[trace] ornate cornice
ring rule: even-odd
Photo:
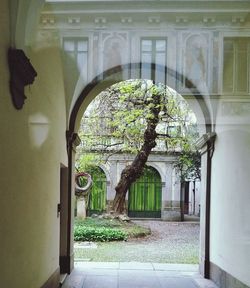
[[[40,23],[42,27],[49,27],[55,25],[55,20],[58,25],[63,24],[63,27],[77,24],[80,26],[86,24],[95,26],[96,24],[119,23],[124,25],[134,23],[147,23],[148,25],[157,24],[171,23],[175,25],[197,24],[210,27],[212,26],[231,25],[237,27],[242,24],[246,24],[250,21],[249,17],[250,9],[250,2],[245,0],[232,1],[216,0],[200,0],[192,1],[182,0],[178,1],[174,0],[164,0],[160,1],[148,0],[144,1],[138,0],[121,0],[104,1],[100,0],[84,1],[74,1],[76,2],[49,0],[45,5],[41,15]]]

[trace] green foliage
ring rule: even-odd
[[[150,229],[138,225],[134,223],[129,223],[120,221],[117,219],[91,218],[87,218],[83,220],[77,219],[75,220],[74,237],[75,241],[98,241],[102,242],[113,241],[123,241],[131,237],[135,238],[136,237],[143,237],[150,234]]]
[[[177,92],[162,84],[155,84],[151,81],[147,80],[130,80],[115,84],[98,95],[84,115],[80,132],[80,136],[83,143],[82,147],[79,151],[80,156],[76,163],[81,171],[88,171],[90,166],[94,164],[97,165],[104,161],[114,153],[137,153],[147,139],[144,139],[144,133],[148,123],[154,121],[153,109],[160,108],[159,119],[159,123],[156,128],[158,146],[154,150],[169,153],[175,153],[175,155],[180,155],[176,166],[179,170],[181,175],[181,179],[195,179],[200,178],[199,172],[200,166],[199,155],[195,152],[194,143],[199,136],[195,117],[185,101]],[[159,97],[161,101],[155,102],[155,94]]]
[[[112,151],[133,153],[137,153],[140,149],[144,141],[144,132],[148,122],[154,121],[154,116],[151,109],[160,108],[159,121],[156,130],[158,134],[158,140],[166,144],[165,151],[174,151],[182,146],[182,140],[186,137],[188,133],[186,125],[192,126],[195,118],[192,113],[187,104],[180,95],[168,87],[162,84],[155,84],[151,81],[147,80],[130,80],[115,84],[98,95],[84,115],[82,129],[80,134],[85,152],[94,151],[103,155]],[[155,102],[154,94],[160,96],[160,104]],[[172,129],[171,135],[168,131]]]
[[[77,226],[81,226],[96,227],[96,228],[100,227],[115,228],[119,228],[123,227],[123,223],[122,222],[117,220],[118,219],[114,219],[96,218],[88,217],[84,219],[75,219],[75,225]]]
[[[88,227],[81,225],[76,225],[74,229],[74,240],[77,241],[94,241],[98,242],[117,241],[126,240],[128,235],[124,232],[118,229],[109,228],[105,227]]]
[[[179,154],[178,161],[175,166],[180,172],[181,181],[190,180],[200,180],[201,178],[200,171],[201,163],[201,159],[200,154],[198,151],[184,150]]]
[[[99,154],[93,153],[80,153],[83,151],[78,151],[78,157],[76,160],[76,170],[81,172],[84,171],[90,173],[90,175],[93,170],[97,169],[96,167],[102,162]]]

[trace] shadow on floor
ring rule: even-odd
[[[201,277],[198,272],[198,265],[182,264],[145,263],[131,262],[75,262],[75,268],[71,274],[66,279],[61,288],[199,288],[217,288],[217,286],[212,282]]]

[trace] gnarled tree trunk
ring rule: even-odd
[[[122,171],[120,180],[115,188],[116,193],[113,204],[113,208],[114,212],[119,213],[123,213],[125,209],[125,202],[126,194],[131,184],[137,180],[141,176],[149,155],[152,150],[156,145],[156,137],[157,139],[156,127],[159,122],[160,105],[161,97],[159,93],[152,95],[153,101],[153,106],[150,112],[154,116],[147,120],[147,125],[146,129],[144,133],[144,142],[140,150],[133,161],[131,165],[126,166]]]

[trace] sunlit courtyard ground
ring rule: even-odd
[[[141,262],[168,263],[187,263],[194,264],[198,263],[199,247],[199,223],[193,223],[183,222],[178,223],[159,221],[133,221],[138,225],[150,227],[151,231],[150,235],[142,238],[132,239],[128,239],[127,241],[117,242],[94,243],[88,242],[76,243],[75,248],[75,259],[80,261],[111,262],[128,262],[132,261]]]

